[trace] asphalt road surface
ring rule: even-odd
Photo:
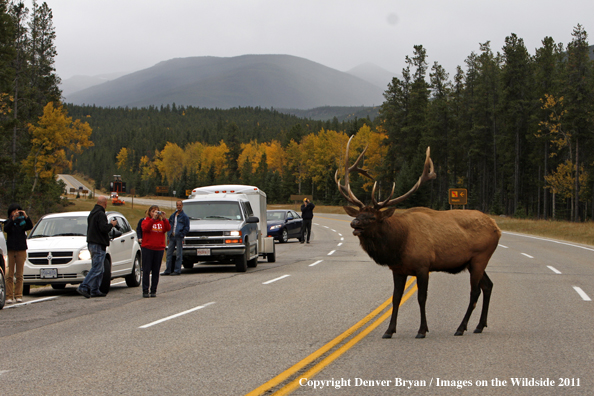
[[[176,277],[161,277],[157,298],[143,299],[140,288],[128,288],[122,280],[115,279],[107,298],[85,299],[71,287],[60,291],[49,288],[33,289],[23,303],[0,310],[0,395],[54,395],[77,394],[98,395],[245,395],[257,389],[299,395],[594,395],[594,302],[594,247],[506,233],[486,270],[494,284],[487,327],[481,335],[471,333],[479,319],[481,298],[469,324],[470,331],[460,338],[453,335],[465,312],[469,296],[469,273],[454,275],[431,273],[427,306],[429,332],[426,339],[414,339],[420,323],[414,283],[409,288],[411,295],[400,308],[397,332],[391,340],[381,338],[389,323],[373,312],[390,298],[393,289],[390,271],[371,262],[351,232],[347,215],[315,214],[312,243],[277,244],[277,261],[271,264],[260,258],[257,268],[249,268],[247,273],[234,273],[234,266],[198,265]]]

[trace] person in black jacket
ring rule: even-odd
[[[315,208],[315,204],[311,203],[309,199],[305,198],[301,207],[303,222],[302,231],[300,241],[300,243],[304,243],[306,238],[308,243],[310,243],[311,229],[312,222],[313,216],[313,209]],[[307,231],[307,235],[305,237],[305,231]]]
[[[84,280],[77,289],[78,293],[88,298],[93,297],[102,297],[106,296],[99,289],[102,280],[104,268],[104,262],[106,254],[106,247],[110,244],[109,233],[113,227],[117,227],[117,221],[114,217],[110,223],[107,222],[107,217],[105,211],[107,204],[107,197],[103,196],[99,196],[96,205],[90,213],[87,220],[87,242],[89,251],[91,254],[92,265]]]
[[[4,224],[4,230],[8,236],[6,241],[8,258],[8,270],[6,276],[6,298],[5,303],[10,304],[14,302],[22,302],[23,288],[23,275],[24,265],[27,255],[27,244],[26,240],[27,236],[26,231],[32,229],[33,225],[31,220],[19,204],[11,204],[8,209],[8,218]],[[16,272],[16,284],[13,280]]]

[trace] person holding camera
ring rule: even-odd
[[[113,227],[118,228],[117,220],[114,218],[108,223],[105,210],[107,206],[107,196],[98,196],[96,204],[90,213],[87,219],[87,241],[88,249],[91,255],[91,268],[77,289],[78,293],[87,298],[96,297],[104,297],[107,295],[102,292],[99,289],[103,279],[104,265],[106,254],[106,249],[110,242],[109,233]]]
[[[26,240],[27,236],[26,231],[31,230],[33,226],[32,222],[20,205],[16,204],[11,204],[8,209],[8,218],[4,224],[4,230],[8,236],[6,240],[8,259],[8,270],[6,276],[6,298],[5,303],[9,304],[22,302],[23,290],[23,275],[24,265],[27,255],[27,244]],[[16,284],[13,280],[16,272]]]
[[[311,229],[312,222],[313,216],[313,210],[316,206],[310,202],[308,198],[304,198],[303,203],[301,207],[303,222],[302,231],[301,236],[300,243],[304,243],[306,237],[307,239],[306,243],[310,243]],[[304,235],[307,230],[307,236]]]
[[[165,212],[162,212],[157,205],[153,205],[149,208],[147,217],[142,222],[141,228],[142,230],[142,243],[141,247],[142,253],[143,281],[143,298],[156,297],[157,286],[159,281],[159,273],[165,248],[165,235],[171,228]]]

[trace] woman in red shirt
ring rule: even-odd
[[[141,247],[142,253],[143,281],[143,297],[149,297],[149,285],[150,287],[150,297],[156,297],[156,292],[159,279],[159,274],[162,260],[166,244],[165,239],[166,234],[171,228],[165,212],[161,212],[157,205],[154,205],[149,208],[147,216],[142,222],[141,226],[142,232],[142,243]],[[149,277],[152,272],[152,283]]]

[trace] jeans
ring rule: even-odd
[[[142,254],[143,277],[142,281],[143,293],[148,293],[150,288],[150,293],[156,293],[159,280],[159,273],[163,256],[163,250],[154,250],[143,247],[141,248]]]
[[[173,273],[171,272],[181,273],[182,260],[183,250],[183,238],[173,237],[169,239],[167,251],[166,260],[166,266],[165,273]],[[176,256],[175,265],[173,265],[173,258],[174,250]]]
[[[301,237],[301,241],[304,241],[305,238],[304,237],[305,232],[307,229],[307,242],[309,242],[311,236],[312,220],[313,219],[303,219],[303,223]]]
[[[91,255],[92,264],[91,269],[87,274],[83,282],[79,287],[82,290],[86,290],[93,294],[99,293],[99,288],[102,282],[104,267],[104,263],[106,255],[106,247],[96,244],[88,243],[88,248]]]

